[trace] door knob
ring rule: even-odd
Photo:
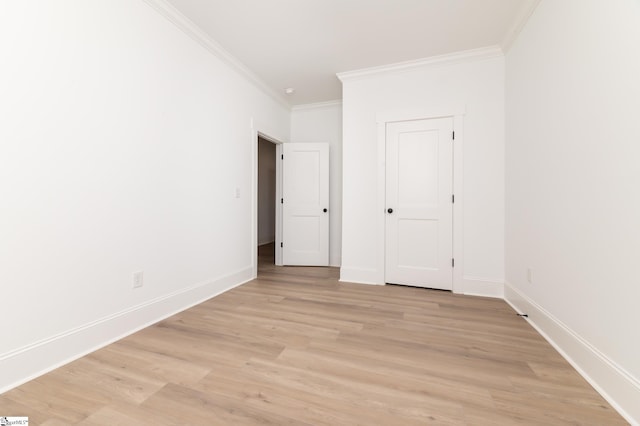
[[[390,214],[393,213],[393,209],[392,208],[388,208],[387,212]]]
[[[325,213],[328,211],[327,208],[324,208],[323,211]]]

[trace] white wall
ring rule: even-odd
[[[606,2],[595,0],[543,0],[507,56],[506,247],[507,298],[520,309],[528,311],[531,321],[548,335],[594,384],[640,424],[640,324],[637,316],[640,293],[638,270],[640,255],[640,86],[640,2],[633,0]],[[527,267],[532,269],[532,283],[527,280]]]
[[[276,204],[276,144],[259,137],[258,142],[258,245],[275,242]]]
[[[288,139],[290,112],[142,1],[118,0],[64,0],[53,2],[3,2],[0,9],[0,187],[0,298],[2,305],[0,364],[0,391],[124,334],[251,278],[252,187],[254,142],[251,127],[252,118],[271,126],[283,140]],[[144,288],[132,290],[132,272],[144,270]]]
[[[341,266],[342,220],[342,106],[340,102],[323,103],[304,105],[294,107],[291,116],[291,141],[302,143],[329,143],[330,147],[330,251],[329,257],[331,266]]]
[[[463,268],[461,282],[454,283],[454,291],[501,296],[504,270],[504,61],[499,52],[490,58],[465,60],[458,57],[450,62],[445,61],[399,70],[382,71],[364,75],[343,76],[344,139],[343,144],[343,200],[342,279],[364,282],[377,282],[383,274],[381,260],[378,254],[382,242],[379,236],[378,167],[385,159],[379,157],[376,115],[400,111],[449,111],[465,109],[463,135],[458,135],[456,143],[464,143],[462,158],[456,158],[455,168],[463,167],[463,192],[456,194],[457,208],[463,206],[461,258],[456,258],[456,266]]]

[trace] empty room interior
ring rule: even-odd
[[[635,315],[640,301],[640,53],[640,0],[32,0],[0,3],[0,423],[42,425],[276,425],[435,424],[482,425],[640,425],[640,322]]]

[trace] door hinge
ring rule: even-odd
[[[453,131],[452,134],[452,140],[455,140],[455,131]]]
[[[452,194],[452,203],[455,203],[455,196],[456,195]]]
[[[283,243],[281,241],[280,245],[281,249],[283,247]]]
[[[455,260],[456,259],[452,258],[452,267],[455,267]]]
[[[283,198],[281,198],[281,204],[283,204]]]
[[[282,153],[281,158],[282,161],[284,159],[284,155]]]

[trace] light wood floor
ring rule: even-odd
[[[563,359],[560,355],[502,300],[462,296],[438,291],[392,286],[372,286],[338,283],[336,268],[280,268],[267,264],[272,254],[262,252],[259,279],[246,284],[159,323],[0,396],[0,415],[28,415],[32,425],[267,425],[390,425],[445,424],[503,425],[526,424],[553,425],[569,424],[602,425],[627,424]]]

